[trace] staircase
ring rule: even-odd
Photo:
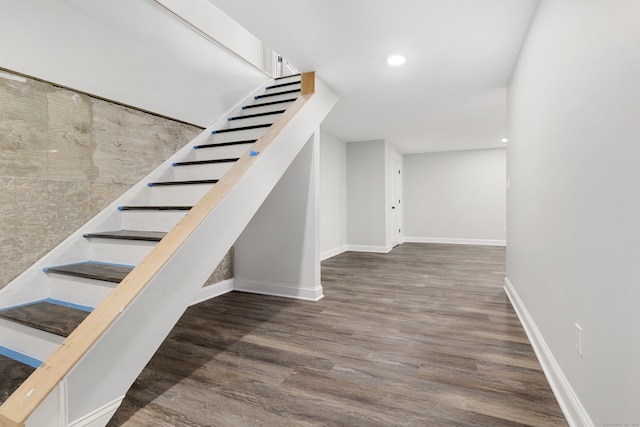
[[[104,426],[118,407],[128,389],[186,308],[200,298],[201,286],[238,237],[294,159],[336,102],[336,96],[309,73],[278,79],[233,111],[228,118],[218,121],[34,265],[0,291],[0,426]]]

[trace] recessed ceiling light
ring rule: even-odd
[[[387,61],[388,65],[393,66],[398,66],[402,65],[406,62],[406,58],[404,56],[395,54],[397,55],[392,55],[387,58]]]
[[[505,137],[501,139],[502,144],[503,143],[507,143],[508,142],[508,138]]]

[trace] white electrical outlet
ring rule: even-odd
[[[583,356],[583,333],[582,328],[578,323],[574,323],[575,330],[574,345],[576,350],[581,357]]]

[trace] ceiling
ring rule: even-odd
[[[209,0],[303,71],[313,71],[340,95],[340,101],[323,125],[323,129],[346,141],[385,140],[402,153],[415,153],[486,148],[503,146],[500,140],[506,135],[506,87],[538,0],[269,0]],[[404,67],[392,68],[386,64],[387,55],[399,52],[408,58]]]

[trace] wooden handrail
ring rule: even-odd
[[[220,180],[190,211],[95,309],[0,407],[0,427],[24,427],[27,419],[82,358],[129,305],[145,288],[160,270],[207,216],[221,201],[251,167],[258,158],[245,153],[240,159]],[[301,95],[252,147],[254,151],[262,152],[268,148],[285,127],[307,102],[314,92],[315,73],[302,73],[301,79],[302,83]]]

